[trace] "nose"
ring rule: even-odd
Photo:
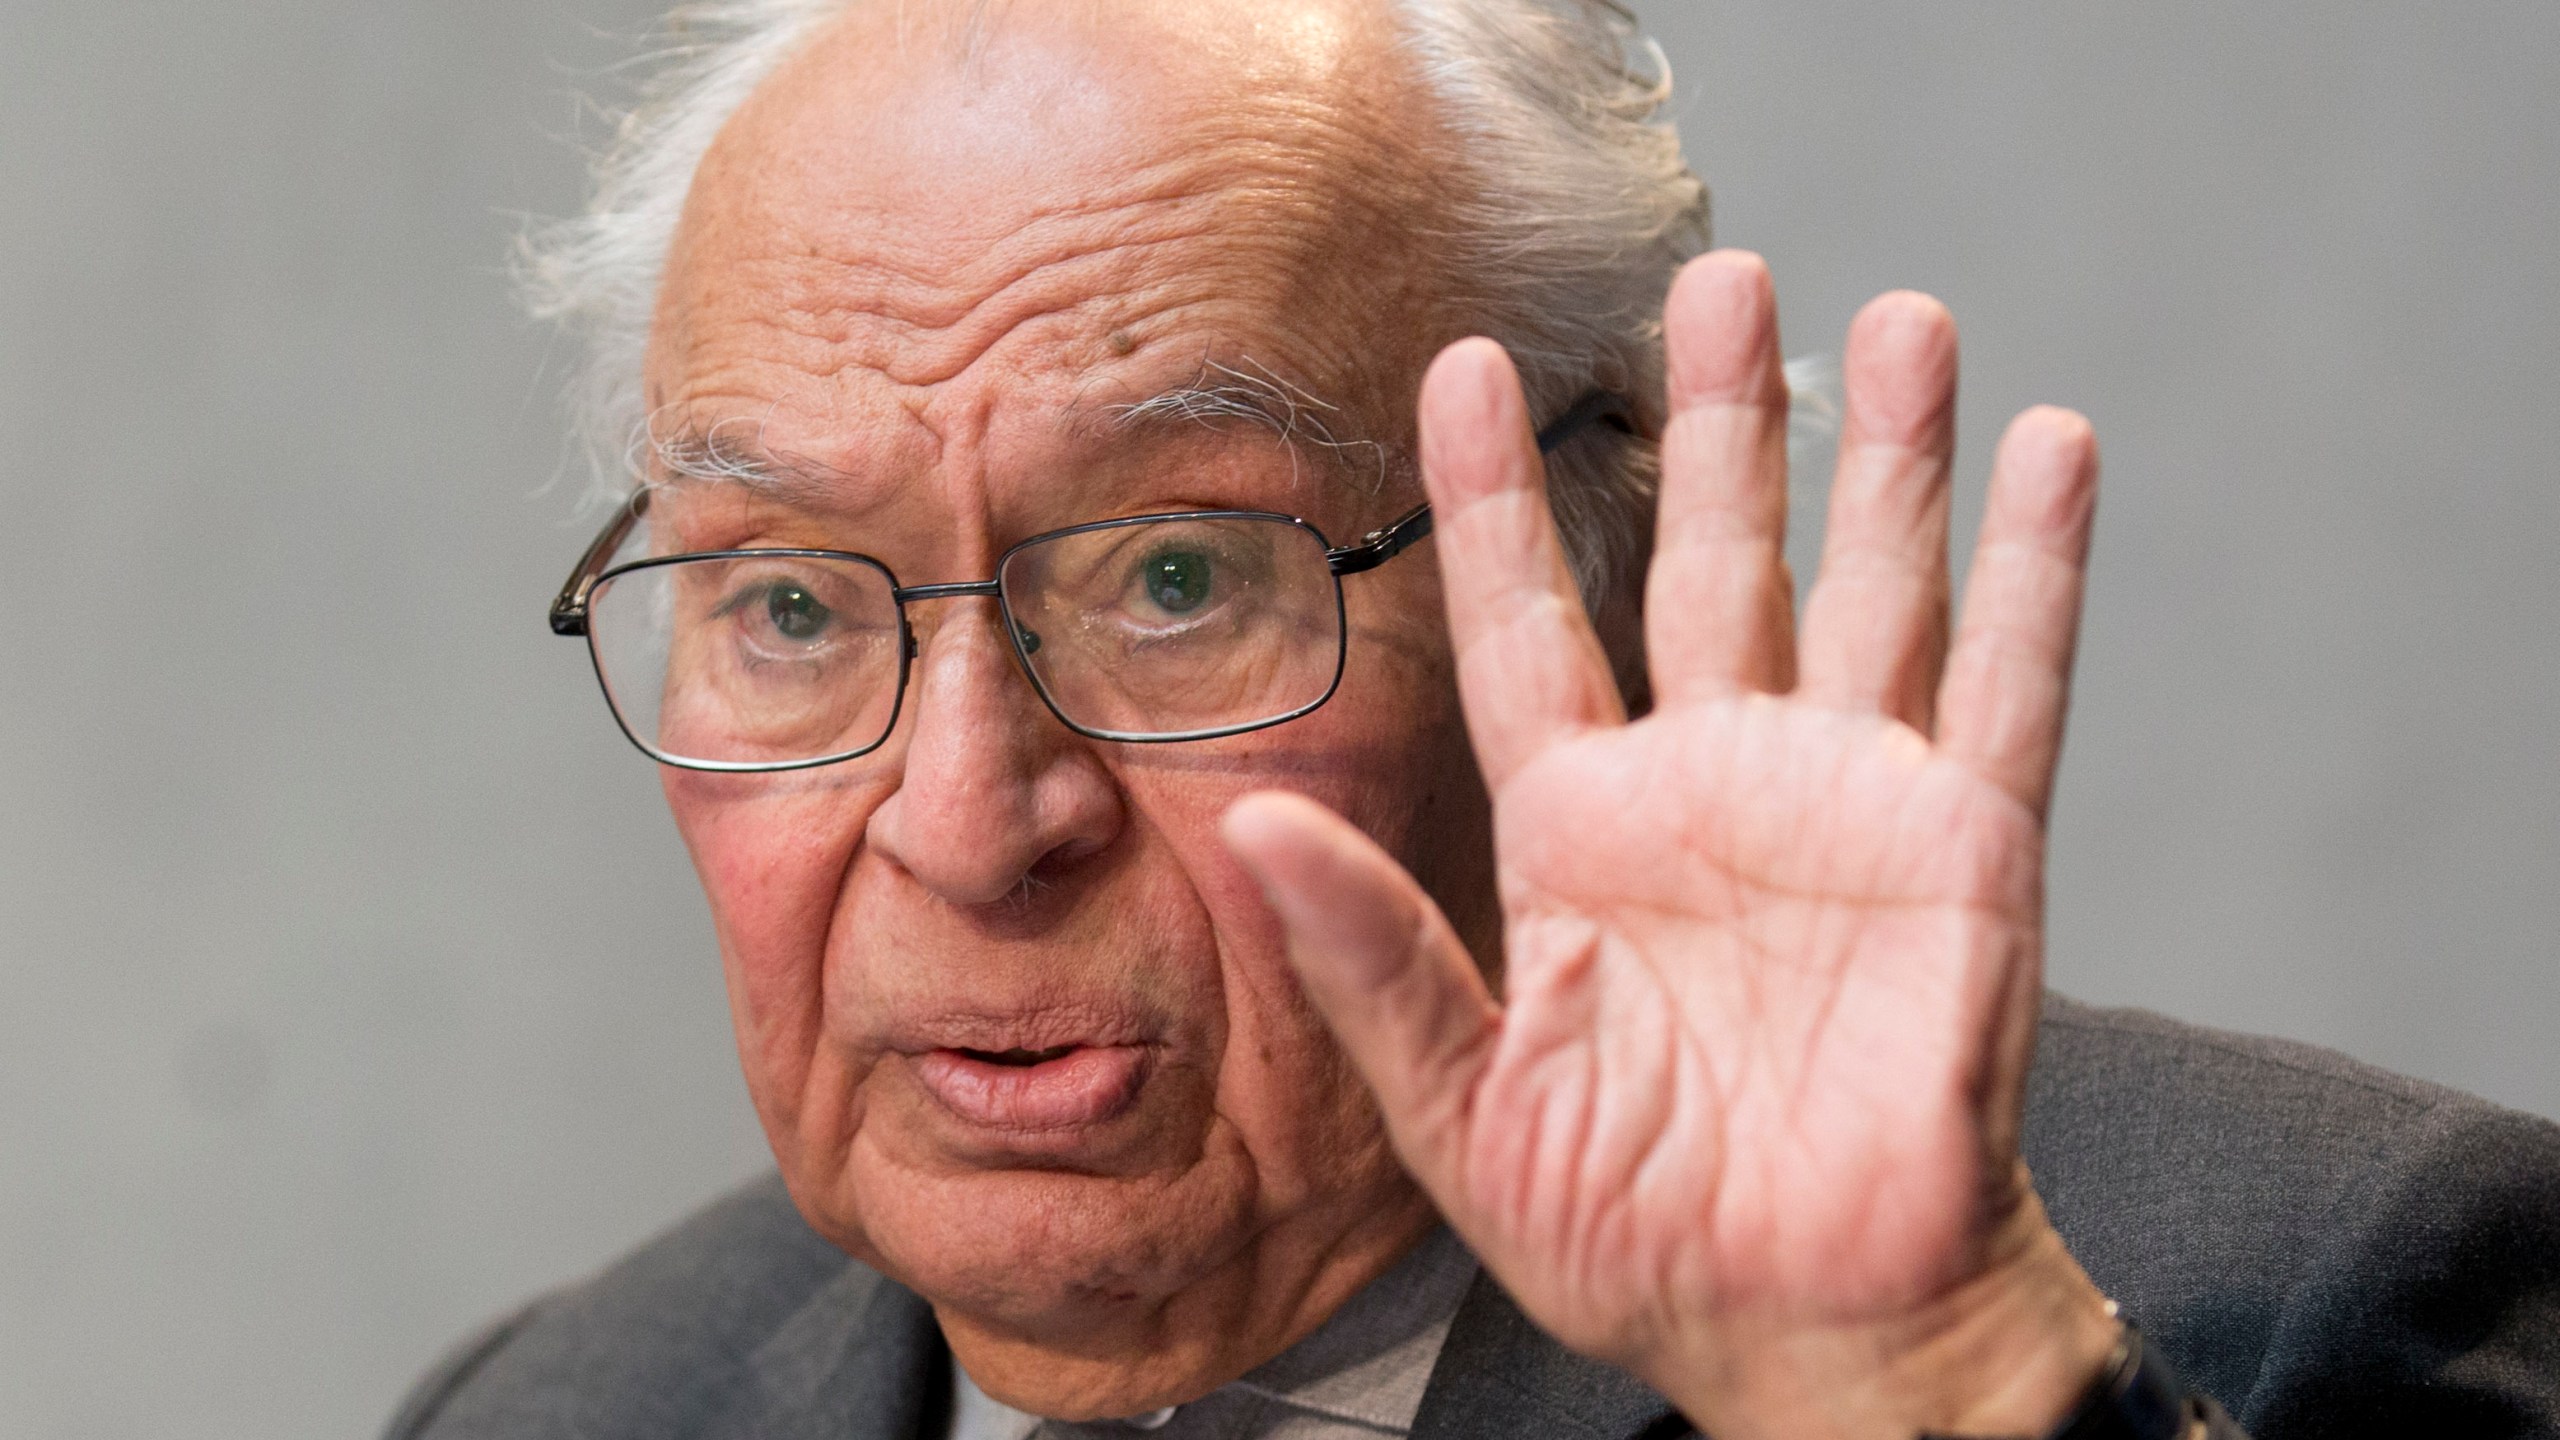
[[[1125,824],[1125,800],[1094,749],[1048,713],[1001,637],[1002,619],[992,599],[956,598],[920,645],[908,692],[907,735],[897,789],[872,812],[866,841],[930,892],[957,905],[984,905],[1008,898],[1036,879],[1052,878],[1108,846]]]

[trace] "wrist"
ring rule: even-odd
[[[1727,1332],[1704,1338],[1664,1391],[1701,1429],[1724,1439],[1912,1440],[1922,1434],[2043,1437],[2068,1417],[2114,1354],[2122,1328],[2111,1305],[2077,1265],[2031,1192],[1987,1251],[1990,1261],[1979,1273],[1908,1313],[1838,1325],[1789,1327],[1785,1333],[1748,1336]]]
[[[2138,1330],[2127,1321],[2108,1362],[2064,1421],[2045,1433],[2045,1440],[2189,1440],[2200,1428],[2210,1430],[2208,1408],[2190,1395],[2170,1364],[2147,1344]],[[1924,1435],[1920,1440],[1969,1440],[1965,1437]]]

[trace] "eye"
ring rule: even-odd
[[[1158,551],[1142,562],[1139,577],[1149,599],[1162,610],[1176,615],[1194,611],[1209,598],[1213,584],[1213,562],[1207,554],[1189,550]]]
[[[833,617],[833,611],[804,586],[795,582],[778,581],[765,588],[764,607],[768,618],[776,631],[787,639],[806,642],[819,636]]]

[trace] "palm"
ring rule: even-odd
[[[1806,1336],[1885,1333],[2031,1253],[2059,1254],[2024,1181],[2016,1140],[2040,983],[2043,820],[2059,743],[2093,496],[2094,450],[2084,421],[2051,410],[2022,417],[2000,450],[1962,621],[1950,638],[1945,554],[1954,375],[1953,328],[1934,301],[1890,296],[1860,316],[1847,351],[1848,408],[1820,575],[1799,627],[1783,556],[1785,396],[1765,269],[1718,255],[1684,273],[1665,318],[1672,387],[1655,555],[1645,583],[1645,650],[1655,708],[1631,723],[1562,556],[1516,381],[1499,351],[1478,341],[1451,348],[1424,385],[1423,443],[1463,703],[1494,808],[1504,947],[1499,1004],[1437,906],[1367,837],[1310,802],[1261,796],[1238,807],[1227,833],[1281,911],[1306,986],[1375,1090],[1400,1153],[1443,1211],[1532,1317],[1572,1345],[1629,1364],[1658,1384],[1752,1369],[1751,1349],[1802,1354]],[[1718,1406],[1756,1384],[1747,1375],[1693,1408],[1748,1423],[1755,1404]]]
[[[2012,797],[1941,758],[1900,723],[1749,696],[1666,709],[1624,728],[1577,735],[1536,755],[1497,796],[1505,884],[1507,979],[1500,1032],[1466,1113],[1455,1203],[1549,1327],[1595,1351],[1626,1352],[1639,1338],[1621,1332],[1661,1312],[1777,1306],[1860,1314],[1907,1302],[1939,1284],[1997,1192],[1981,1086],[1985,1058],[2025,994],[2014,981],[2033,958],[2036,822]],[[1514,1254],[1561,1257],[1562,1265],[1508,1264]]]

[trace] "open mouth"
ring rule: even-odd
[[[1018,1068],[1035,1066],[1066,1057],[1081,1047],[1073,1043],[1040,1049],[1012,1048],[996,1051],[960,1048],[958,1054],[979,1063]]]
[[[1135,1101],[1146,1075],[1148,1046],[1070,1043],[1045,1047],[939,1048],[915,1056],[911,1063],[916,1077],[946,1112],[973,1127],[1007,1131],[1066,1131],[1105,1122],[1126,1111]]]

